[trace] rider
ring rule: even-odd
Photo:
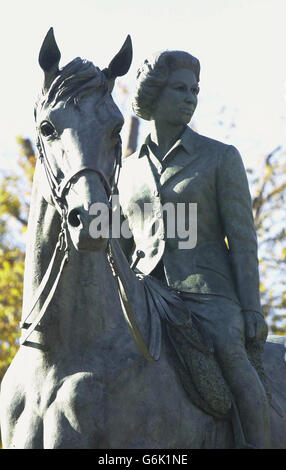
[[[134,239],[123,241],[125,253],[130,258],[132,254],[132,243],[146,255],[138,261],[137,268],[144,274],[151,274],[178,291],[193,313],[200,321],[205,332],[212,338],[216,357],[235,400],[247,443],[254,448],[267,448],[270,444],[269,406],[264,388],[258,375],[248,358],[245,345],[250,344],[257,346],[261,354],[267,334],[267,328],[261,308],[259,293],[259,278],[257,254],[257,242],[252,213],[251,199],[246,174],[241,157],[236,148],[200,135],[187,126],[197,106],[197,101],[200,66],[199,60],[184,51],[165,51],[144,62],[137,75],[137,85],[132,108],[138,116],[151,122],[151,132],[140,149],[124,161],[119,181],[120,202]],[[166,213],[161,210],[165,203],[173,204],[178,221],[178,203],[184,203],[188,210],[188,203],[196,204],[197,221],[187,209],[183,213],[187,219],[185,225],[196,231],[196,244],[183,243],[177,226],[175,233],[170,236],[167,227]],[[152,210],[145,213],[143,225],[138,211],[132,210],[135,204],[142,209],[145,203],[152,204]]]

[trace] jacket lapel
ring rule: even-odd
[[[187,127],[182,136],[164,157],[163,162],[168,163],[166,168],[162,170],[161,175],[159,172],[160,185],[162,188],[178,176],[181,171],[188,169],[187,173],[192,173],[191,168],[193,164],[200,156],[199,149],[201,141],[200,135],[193,131],[190,127]],[[148,184],[150,191],[157,191],[156,174],[156,170],[153,169],[153,163],[150,162],[150,158],[148,155],[148,148],[143,145],[136,155],[136,165],[137,183],[139,177],[140,186]],[[146,143],[148,141],[149,135],[146,140]]]
[[[165,158],[168,159],[168,166],[162,173],[160,180],[161,187],[165,186],[178,177],[181,171],[186,171],[186,173],[191,174],[193,165],[200,157],[199,149],[200,145],[200,136],[193,131],[188,127],[187,128],[182,137],[177,143],[171,151],[167,154]]]

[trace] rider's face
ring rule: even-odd
[[[172,126],[184,125],[189,123],[196,108],[197,104],[197,97],[199,89],[197,80],[193,71],[185,68],[174,70],[170,75],[168,81],[161,93],[156,103],[152,118],[158,122],[164,122]]]

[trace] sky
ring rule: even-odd
[[[1,46],[0,129],[0,169],[11,169],[15,164],[17,153],[16,135],[35,139],[33,116],[33,105],[42,84],[42,72],[38,64],[38,55],[43,40],[49,28],[53,26],[57,42],[62,54],[61,66],[78,56],[89,59],[101,68],[105,68],[122,45],[127,35],[131,35],[134,52],[133,63],[127,75],[121,78],[115,91],[118,105],[127,119],[132,111],[130,102],[137,68],[145,58],[157,51],[167,49],[178,49],[187,51],[199,58],[201,65],[201,75],[199,103],[193,119],[195,128],[202,134],[234,145],[240,150],[246,166],[260,166],[265,155],[279,145],[285,146],[286,108],[286,59],[285,55],[286,35],[285,21],[286,15],[286,0],[141,0],[80,0],[8,0],[0,0],[1,12],[0,42]],[[142,123],[140,135],[141,140],[147,132],[147,123]],[[129,95],[122,95],[119,85],[128,87]]]

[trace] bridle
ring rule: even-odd
[[[49,305],[53,298],[64,268],[69,260],[69,250],[67,214],[68,210],[67,207],[66,196],[74,180],[84,171],[92,171],[98,174],[101,178],[104,184],[108,197],[109,204],[111,204],[112,197],[118,193],[117,186],[122,162],[121,147],[121,139],[117,146],[113,171],[110,180],[107,179],[101,170],[94,165],[92,168],[84,166],[74,169],[59,182],[53,172],[41,137],[39,134],[37,145],[40,161],[44,168],[54,204],[61,216],[61,227],[56,246],[48,267],[42,279],[30,304],[30,306],[24,318],[20,323],[20,327],[27,330],[20,340],[20,344],[25,344],[32,333],[39,324],[46,312]],[[131,334],[140,353],[149,361],[155,360],[149,351],[138,328],[131,304],[128,299],[127,288],[120,273],[120,270],[113,253],[111,242],[109,238],[106,248],[106,256],[113,275],[116,280],[120,302],[125,319],[129,327]],[[47,285],[54,272],[57,272],[54,282],[39,312],[31,324],[27,322],[37,304],[42,296]],[[142,252],[138,252],[138,259],[142,256]],[[135,261],[133,268],[137,265]]]
[[[27,330],[20,340],[21,345],[26,343],[29,337],[35,329],[44,315],[53,297],[65,266],[69,260],[69,253],[70,249],[69,245],[67,216],[68,212],[66,197],[73,181],[84,171],[92,171],[98,174],[102,180],[108,196],[109,206],[113,196],[117,191],[117,186],[121,165],[121,141],[116,145],[115,160],[113,170],[110,180],[108,180],[102,171],[94,165],[93,167],[89,167],[82,165],[70,172],[60,181],[55,176],[45,150],[41,135],[38,135],[37,147],[40,161],[44,169],[50,189],[53,202],[61,217],[61,227],[56,245],[48,267],[43,278],[34,295],[29,307],[25,313],[24,319],[20,323],[20,328]],[[29,324],[27,321],[38,303],[50,279],[58,268],[55,280],[44,302],[42,307],[33,322]]]

